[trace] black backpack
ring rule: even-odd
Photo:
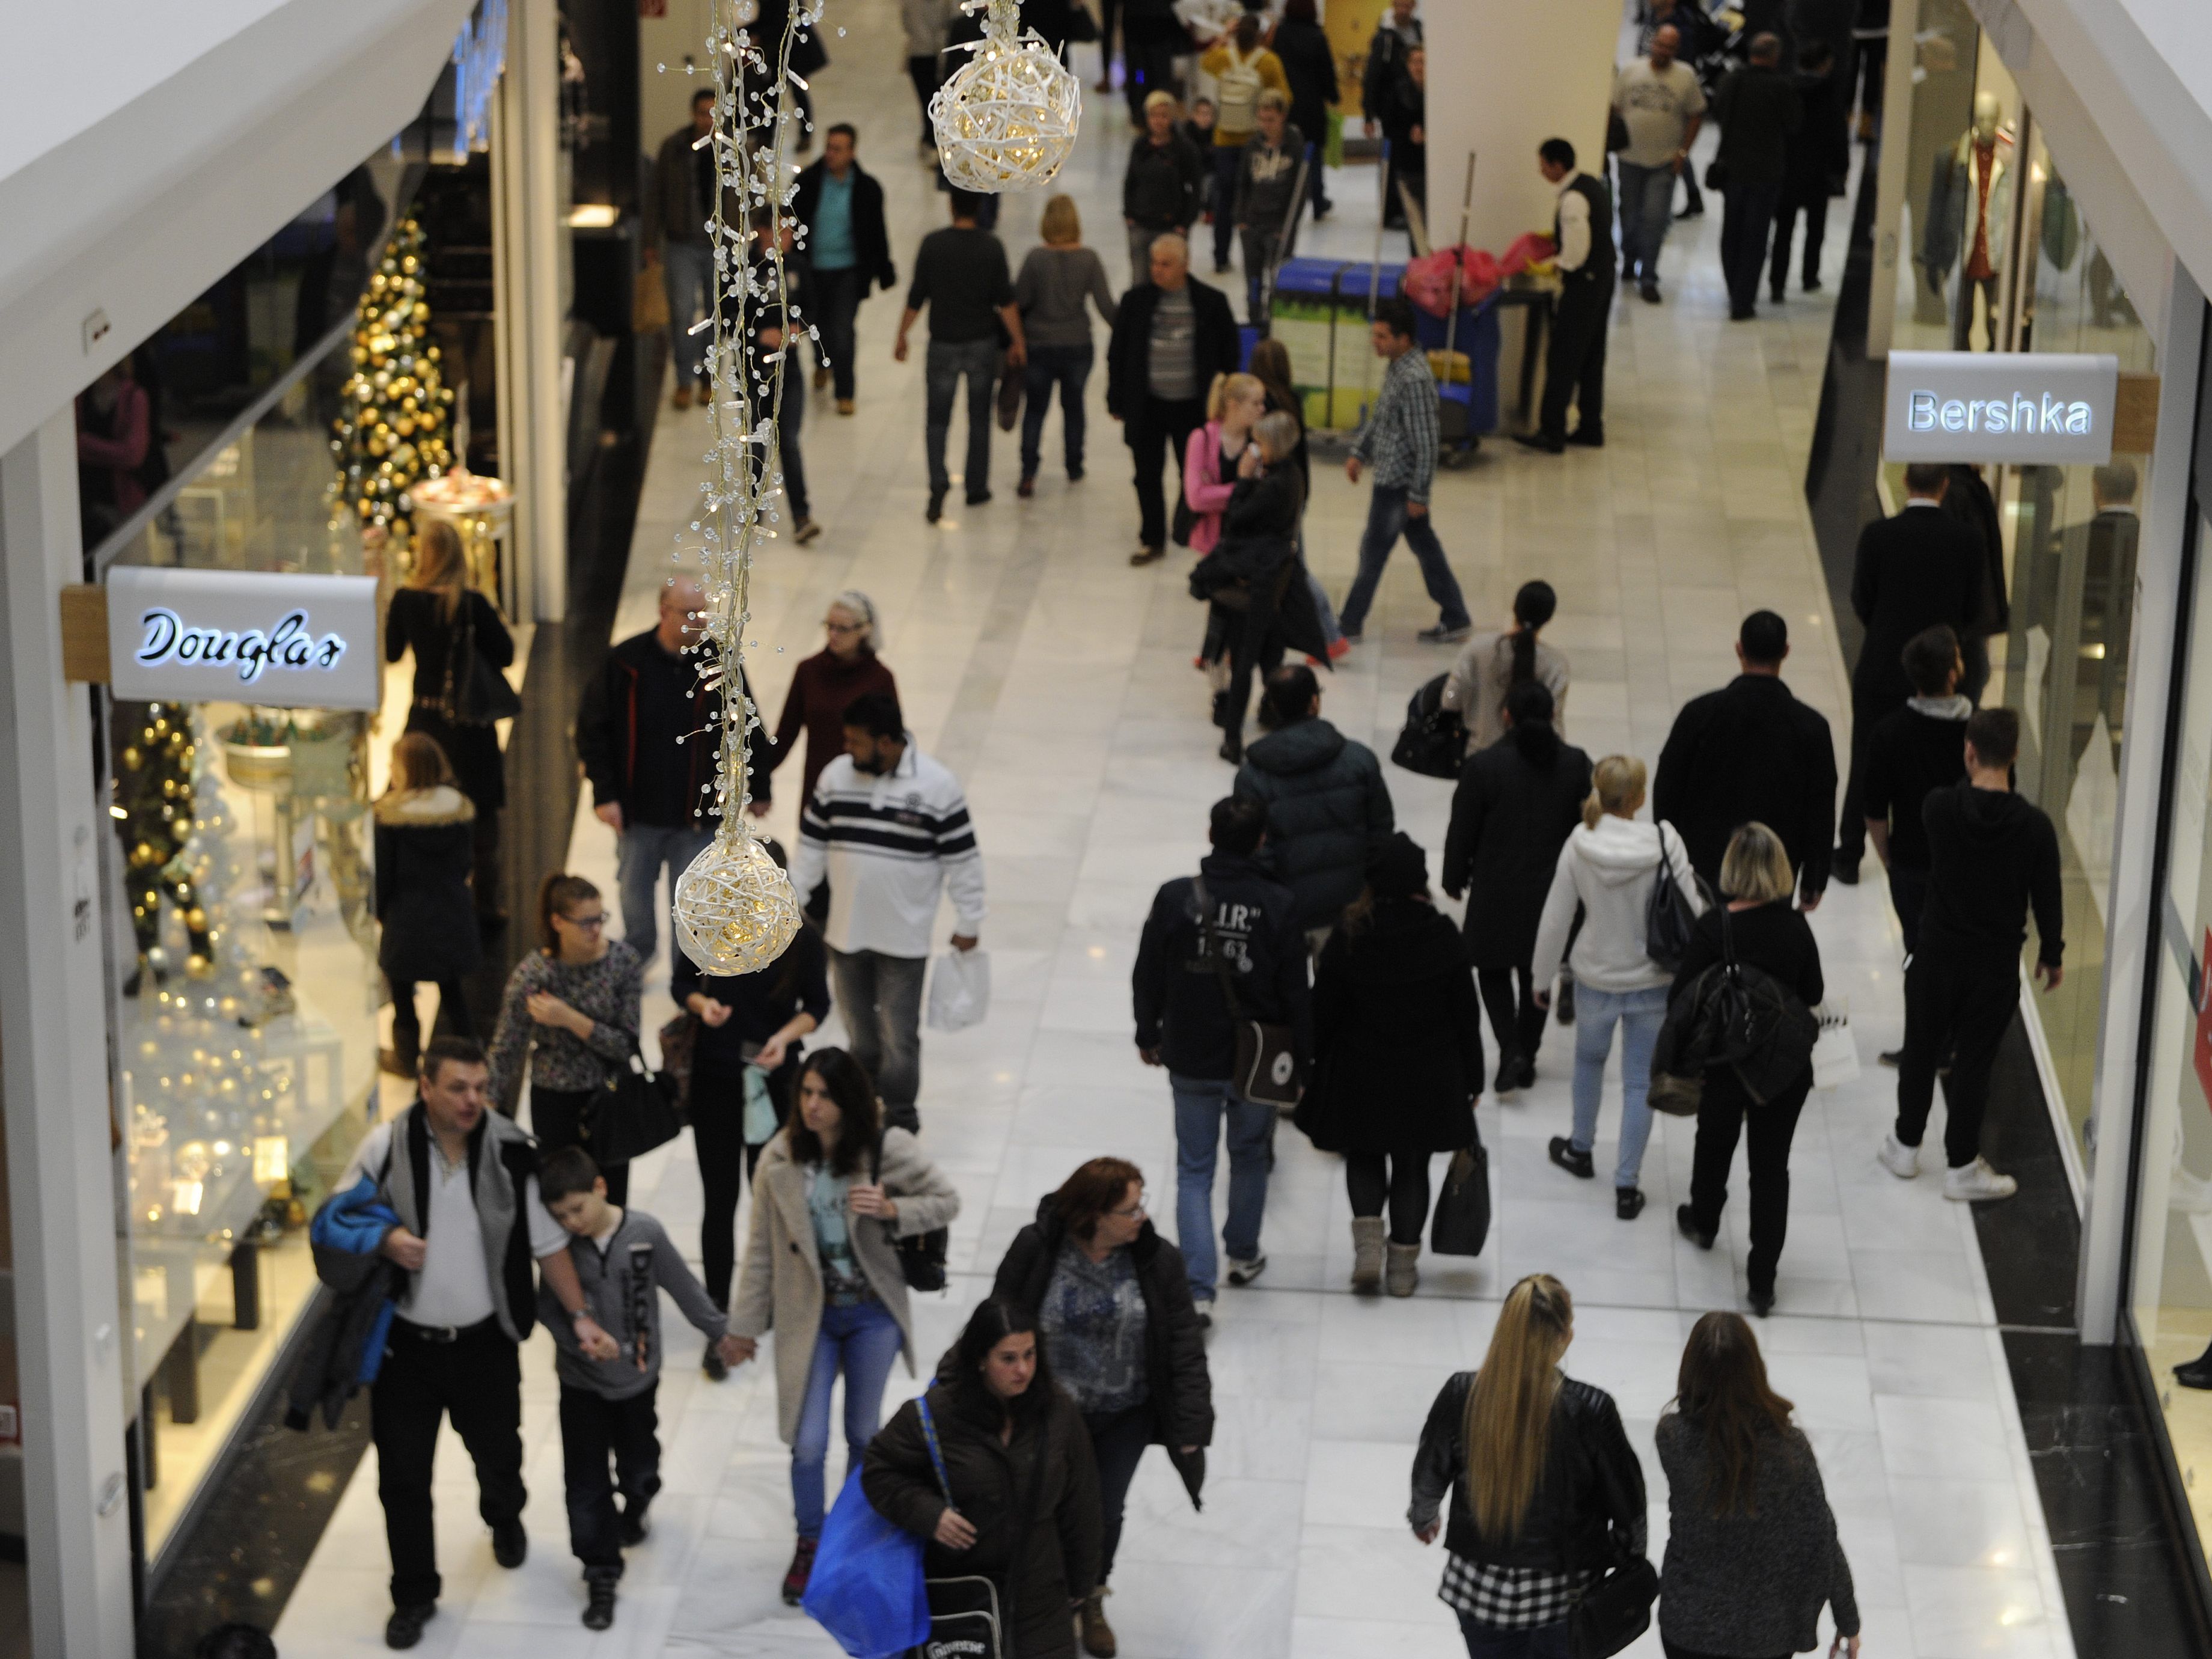
[[[1439,674],[1419,688],[1408,702],[1406,722],[1390,755],[1394,763],[1427,776],[1454,779],[1460,775],[1468,734],[1458,712],[1443,708],[1442,696],[1448,676]]]
[[[1674,998],[1654,1049],[1651,1066],[1653,1105],[1662,1110],[1694,1109],[1699,1091],[1692,1081],[1714,1067],[1729,1066],[1755,1104],[1765,1104],[1807,1072],[1820,1028],[1817,1019],[1794,993],[1763,969],[1736,961],[1729,911],[1721,912],[1724,956]]]

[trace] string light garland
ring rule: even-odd
[[[963,11],[984,15],[984,39],[961,47],[974,54],[937,91],[928,107],[945,179],[952,187],[989,195],[1045,184],[1054,177],[1073,146],[1081,112],[1081,84],[1042,35],[1021,28],[1018,0],[963,0]]]

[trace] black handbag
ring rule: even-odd
[[[1690,897],[1674,878],[1667,846],[1669,826],[1662,821],[1657,826],[1661,850],[1654,884],[1647,901],[1644,919],[1645,954],[1656,965],[1674,973],[1687,954],[1698,914],[1693,908]],[[1709,908],[1713,901],[1711,893],[1692,872],[1701,897]]]
[[[472,595],[464,592],[461,605],[461,625],[448,650],[442,698],[442,712],[455,726],[489,726],[501,720],[515,718],[521,711],[520,698],[503,673],[477,653],[474,634]]]
[[[1705,187],[1709,190],[1725,192],[1729,186],[1729,173],[1726,161],[1717,158],[1709,163],[1705,172],[1704,181]]]
[[[1294,1027],[1256,1020],[1244,1015],[1224,954],[1212,927],[1213,909],[1201,878],[1193,883],[1199,908],[1203,948],[1212,964],[1235,1033],[1236,1055],[1230,1083],[1233,1091],[1246,1101],[1282,1108],[1295,1108],[1304,1091],[1296,1054]]]
[[[1480,1256],[1486,1243],[1492,1215],[1486,1151],[1479,1139],[1454,1153],[1435,1206],[1431,1227],[1431,1249],[1438,1255]]]
[[[1458,712],[1443,708],[1442,695],[1449,676],[1439,674],[1419,688],[1408,702],[1406,721],[1390,755],[1394,763],[1424,775],[1455,780],[1464,762],[1467,732]]]
[[[697,1038],[702,1024],[698,1017],[684,1009],[663,1025],[659,1034],[662,1066],[661,1076],[674,1079],[676,1101],[688,1108]]]
[[[628,1055],[611,1065],[583,1119],[580,1133],[583,1146],[602,1168],[625,1164],[674,1139],[684,1125],[679,1103],[682,1089],[673,1073],[652,1071],[644,1062],[635,1036],[631,1034]]]
[[[1651,1626],[1651,1607],[1660,1593],[1660,1576],[1651,1562],[1642,1554],[1625,1554],[1607,1574],[1577,1602],[1568,1619],[1569,1652],[1572,1659],[1608,1659],[1631,1644]]]
[[[904,1281],[910,1289],[921,1291],[939,1291],[945,1288],[948,1279],[949,1228],[939,1228],[924,1233],[903,1236],[892,1235],[891,1240]],[[884,1132],[879,1132],[872,1151],[871,1172],[876,1184],[880,1184]]]

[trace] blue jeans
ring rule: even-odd
[[[1435,532],[1431,514],[1413,516],[1408,513],[1409,493],[1405,488],[1376,483],[1373,488],[1367,524],[1360,545],[1358,570],[1338,621],[1346,637],[1359,635],[1389,556],[1401,534],[1417,559],[1429,596],[1439,605],[1441,626],[1450,629],[1467,627],[1470,620],[1457,582]]]
[[[1625,269],[1645,281],[1656,281],[1658,259],[1672,221],[1672,201],[1677,176],[1671,166],[1645,167],[1623,161],[1620,162],[1620,210]]]
[[[886,1381],[902,1346],[902,1333],[895,1316],[879,1303],[871,1300],[849,1307],[823,1307],[800,1414],[792,1448],[792,1480],[798,1535],[801,1540],[819,1538],[825,1514],[824,1468],[830,1443],[832,1389],[842,1367],[845,1380],[844,1422],[849,1468],[858,1467],[868,1443],[879,1429],[882,1398]]]
[[[1000,349],[994,338],[957,343],[930,342],[926,356],[926,448],[930,487],[933,493],[949,492],[951,482],[944,457],[960,382],[964,379],[968,386],[969,421],[964,480],[965,494],[971,499],[988,490],[991,428]]]
[[[1234,1093],[1227,1079],[1200,1079],[1170,1073],[1177,1144],[1177,1243],[1184,1256],[1189,1285],[1194,1299],[1210,1301],[1215,1297],[1218,1265],[1212,1224],[1212,1193],[1224,1116],[1231,1172],[1227,1215],[1222,1241],[1232,1261],[1257,1257],[1269,1173],[1275,1108],[1244,1100]]]
[[[1470,1659],[1568,1659],[1571,1650],[1569,1639],[1569,1622],[1564,1620],[1542,1626],[1508,1629],[1480,1625],[1462,1612],[1457,1615]]]
[[[666,866],[672,910],[676,882],[692,861],[712,840],[712,830],[691,827],[632,824],[619,833],[617,843],[617,882],[625,939],[646,962],[652,960],[657,948],[656,886],[663,867]]]
[[[662,274],[669,313],[670,359],[678,388],[704,380],[704,360],[710,333],[690,334],[691,324],[712,310],[713,254],[709,246],[671,240],[665,242],[662,257]]]
[[[1648,1098],[1652,1051],[1667,1012],[1668,988],[1663,985],[1628,993],[1611,993],[1578,981],[1576,989],[1575,1060],[1571,1143],[1575,1149],[1587,1153],[1593,1146],[1599,1111],[1602,1079],[1617,1021],[1622,1029],[1623,1109],[1614,1182],[1617,1188],[1636,1188],[1651,1123]]]
[[[1037,345],[1030,347],[1024,368],[1025,398],[1021,441],[1021,474],[1025,478],[1035,477],[1040,465],[1042,434],[1054,386],[1058,388],[1063,422],[1063,452],[1068,476],[1079,476],[1083,470],[1085,425],[1084,392],[1094,360],[1094,347],[1086,345]]]

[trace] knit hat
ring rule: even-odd
[[[1370,859],[1366,873],[1369,886],[1376,899],[1403,899],[1427,890],[1428,881],[1425,849],[1402,830],[1395,833]]]

